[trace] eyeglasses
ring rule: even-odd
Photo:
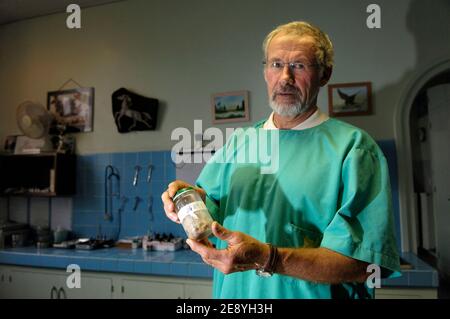
[[[271,62],[265,61],[262,62],[271,72],[278,73],[285,69],[283,68],[287,65],[290,71],[297,75],[309,70],[309,67],[315,67],[320,65],[318,64],[307,64],[299,62],[289,62],[273,61]]]

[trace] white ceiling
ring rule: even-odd
[[[78,4],[82,8],[120,1],[123,0],[0,0],[0,25],[9,23],[25,19],[56,13],[66,12],[66,9],[69,4],[74,3]]]

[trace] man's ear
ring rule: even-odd
[[[322,76],[320,80],[320,85],[321,87],[325,86],[328,82],[332,74],[332,67],[324,67],[324,68],[322,72]]]

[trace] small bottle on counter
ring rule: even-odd
[[[178,217],[188,237],[194,240],[200,240],[211,235],[211,227],[213,220],[198,192],[197,192],[191,187],[179,189],[173,198],[173,200]]]

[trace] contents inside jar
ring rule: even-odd
[[[211,227],[213,220],[199,194],[192,188],[188,187],[182,189],[177,192],[173,199],[179,219],[188,237],[194,240],[200,240],[211,235]]]
[[[200,211],[196,211],[196,215],[191,216],[191,215],[186,216],[183,221],[182,224],[189,238],[196,240],[202,239],[211,235],[211,229],[212,219],[208,216],[208,212],[204,210]]]

